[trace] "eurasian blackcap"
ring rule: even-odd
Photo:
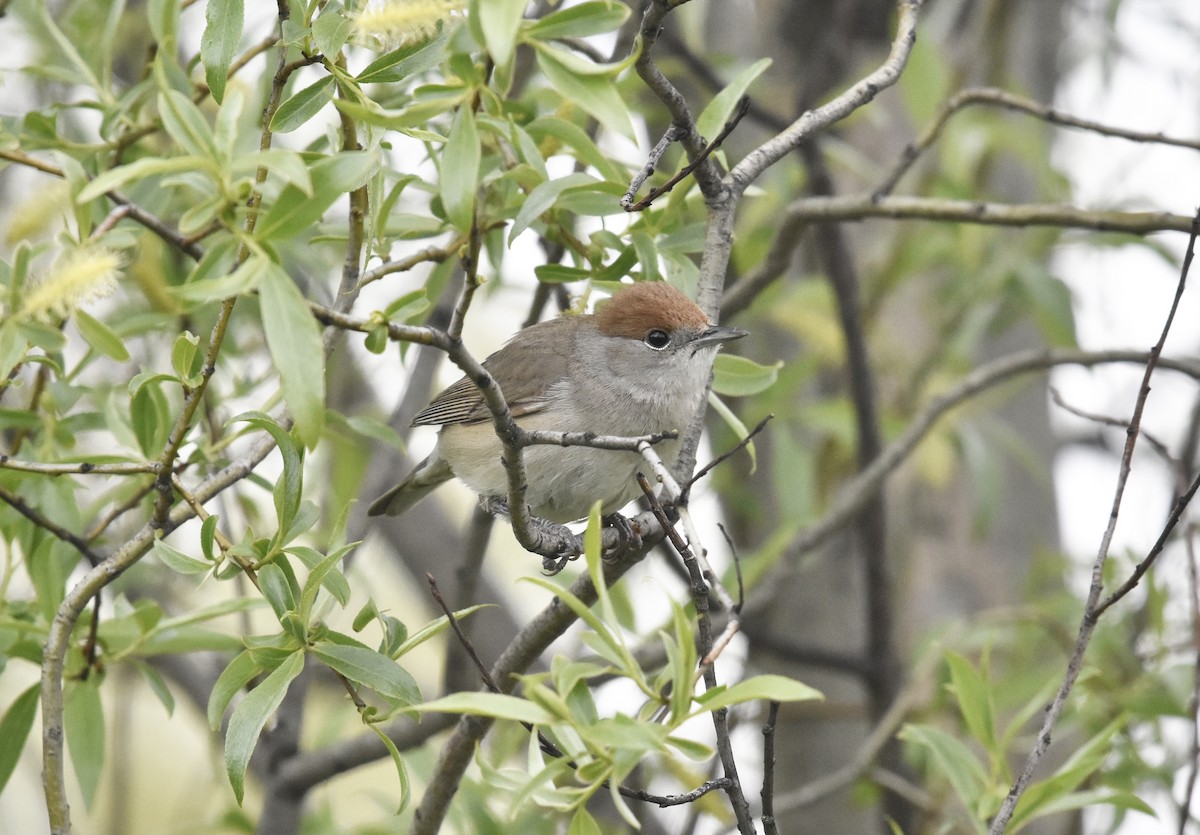
[[[714,325],[696,304],[665,282],[645,282],[622,288],[594,314],[565,315],[524,328],[483,363],[499,385],[517,423],[527,430],[582,431],[615,436],[641,436],[668,430],[684,430],[701,404],[717,350],[723,342],[747,335],[744,330]],[[464,377],[437,396],[413,421],[414,425],[441,425],[436,449],[402,482],[370,505],[369,515],[398,515],[454,475],[485,499],[508,499],[508,481],[489,411],[475,385]],[[602,500],[603,514],[614,513],[640,493],[635,474],[646,465],[638,453],[577,446],[533,445],[522,451],[527,477],[527,502],[533,515],[558,523],[584,518],[596,500]],[[669,464],[674,458],[679,441],[667,440],[656,447]]]

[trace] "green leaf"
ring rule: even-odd
[[[213,564],[206,561],[196,559],[169,545],[163,539],[155,539],[153,546],[153,552],[166,566],[181,574],[190,575],[205,574],[213,568]]]
[[[593,0],[565,8],[561,8],[546,15],[539,20],[526,24],[524,33],[529,37],[545,40],[572,38],[581,38],[613,31],[622,25],[630,14],[629,8],[625,5],[607,0]]]
[[[554,206],[560,196],[565,190],[597,184],[596,178],[584,173],[573,173],[560,178],[539,184],[526,196],[516,217],[508,237],[510,245],[517,236],[526,229],[545,212]]]
[[[310,166],[311,196],[306,196],[302,188],[289,184],[268,209],[255,228],[255,235],[263,240],[292,238],[300,236],[319,221],[329,207],[340,197],[366,183],[378,166],[380,157],[378,151],[345,151],[322,159]]]
[[[719,93],[707,105],[696,120],[696,127],[700,135],[711,141],[718,135],[733,112],[736,105],[754,80],[758,78],[771,64],[771,60],[764,58],[745,68]]]
[[[16,766],[33,723],[38,705],[40,690],[39,684],[34,684],[21,693],[9,706],[0,720],[0,792],[4,788]]]
[[[0,324],[0,379],[6,379],[14,367],[24,356],[27,349],[27,343],[18,330],[15,320],[11,318]]]
[[[484,34],[485,45],[495,64],[499,68],[506,67],[511,59],[515,47],[516,35],[521,23],[527,0],[477,0],[471,6],[471,15],[477,15],[478,23]]]
[[[297,606],[297,596],[282,568],[275,563],[268,563],[260,568],[258,573],[259,587],[263,595],[271,606],[275,613],[277,618],[282,621],[285,615],[296,610]]]
[[[769,675],[754,676],[730,686],[718,686],[697,697],[696,701],[703,711],[713,711],[736,704],[757,700],[766,700],[784,702],[819,700],[824,698],[820,691],[785,676]]]
[[[172,716],[175,706],[174,698],[162,675],[151,665],[137,658],[132,658],[133,665],[144,677],[147,684],[166,709],[168,717]]]
[[[142,452],[149,458],[157,455],[166,441],[171,422],[169,405],[165,396],[157,382],[152,382],[140,387],[131,399],[131,422]]]
[[[633,129],[628,110],[611,79],[596,75],[581,75],[564,66],[561,53],[556,50],[538,49],[537,54],[538,66],[551,85],[568,101],[575,104],[594,117],[609,130],[629,138],[633,138]]]
[[[782,360],[770,365],[762,365],[744,357],[723,353],[719,353],[714,364],[713,391],[723,396],[736,397],[750,396],[764,391],[777,381],[779,369],[784,366]]]
[[[185,95],[173,89],[169,89],[159,94],[158,101],[158,110],[165,130],[188,154],[206,160],[216,160],[218,156],[212,131],[203,115],[193,102]]]
[[[559,264],[544,264],[534,267],[535,276],[539,282],[550,284],[568,283],[586,280],[593,277],[592,271],[582,268],[570,267]]]
[[[194,365],[197,355],[199,338],[189,331],[185,331],[176,338],[172,351],[172,366],[176,374],[182,379],[187,380],[198,370]]]
[[[332,100],[334,77],[326,76],[313,84],[295,93],[280,105],[273,116],[270,125],[272,131],[280,133],[291,132],[304,124]]]
[[[79,193],[76,199],[79,204],[86,203],[129,182],[160,174],[203,170],[208,162],[202,157],[189,155],[169,158],[153,158],[149,157],[103,172],[88,183]]]
[[[505,719],[533,724],[548,724],[555,720],[553,716],[543,708],[528,700],[509,695],[487,692],[459,692],[433,701],[415,705],[414,709],[420,712],[465,714],[485,716],[497,719]]]
[[[366,67],[357,77],[359,83],[394,83],[427,70],[439,64],[443,60],[448,39],[449,27],[444,27],[438,37],[433,40],[405,45],[381,56]]]
[[[349,38],[352,26],[352,21],[344,12],[340,3],[331,3],[322,9],[320,16],[312,23],[313,40],[321,54],[333,60],[338,54]]]
[[[395,814],[399,815],[407,806],[411,797],[410,783],[403,759],[396,745],[378,723],[371,723],[367,726],[375,732],[387,749],[396,769],[400,784],[400,799]]]
[[[184,284],[170,289],[172,295],[182,300],[200,303],[223,300],[227,298],[248,294],[256,289],[266,274],[269,258],[255,253],[230,273],[211,278],[195,278]]]
[[[320,437],[324,421],[325,379],[325,360],[320,328],[310,312],[303,296],[289,276],[277,264],[269,263],[266,278],[260,286],[260,309],[268,347],[274,364],[280,374],[283,396],[294,421],[297,435],[307,448],[314,448]]]
[[[130,356],[120,336],[104,323],[82,310],[76,310],[73,316],[77,328],[87,343],[99,353],[117,362],[128,362]]]
[[[215,731],[219,729],[225,711],[232,700],[262,669],[249,651],[245,650],[238,654],[221,673],[214,685],[207,706],[207,716],[210,728]]]
[[[956,696],[959,709],[972,736],[983,744],[986,750],[993,753],[1002,754],[997,749],[993,710],[990,685],[983,676],[966,658],[955,652],[947,650],[945,654],[951,677],[951,688]]]
[[[235,421],[245,422],[268,432],[276,442],[283,459],[283,475],[276,483],[273,492],[273,496],[279,527],[277,538],[281,539],[291,525],[300,509],[302,493],[303,465],[303,452],[290,433],[270,416],[257,412],[248,412],[234,418]]]
[[[303,669],[305,654],[301,651],[295,651],[257,687],[248,694],[234,710],[226,735],[225,758],[227,773],[237,801],[240,806],[244,795],[245,771],[264,725],[283,700],[291,683]]]
[[[898,735],[902,740],[922,747],[928,750],[938,771],[944,775],[960,799],[968,809],[975,809],[979,800],[987,785],[987,776],[979,760],[964,744],[947,733],[932,726],[911,724],[905,726]]]
[[[422,627],[416,632],[404,640],[391,654],[394,659],[400,657],[431,638],[440,634],[449,627],[449,619],[444,615]],[[460,621],[484,608],[490,608],[493,604],[479,604],[454,612],[455,618]]]
[[[311,613],[319,589],[325,585],[344,607],[349,599],[349,587],[344,577],[337,568],[341,560],[359,543],[350,543],[323,557],[318,552],[311,552],[321,559],[311,566],[301,596],[300,614],[306,621]],[[306,553],[312,549],[296,548],[297,556],[307,564]]]
[[[407,707],[418,703],[421,698],[418,685],[411,675],[395,661],[375,651],[355,646],[326,643],[318,643],[311,648],[312,654],[332,669],[354,682],[369,688],[388,700],[392,705]]]
[[[547,116],[537,119],[525,126],[528,133],[540,142],[550,138],[555,139],[571,148],[577,158],[591,166],[601,173],[607,182],[627,184],[629,178],[625,171],[611,161],[598,147],[586,131],[573,123],[557,116]]]
[[[244,17],[243,0],[210,0],[206,5],[205,17],[206,23],[201,39],[201,59],[205,67],[206,81],[215,101],[219,104],[223,101],[229,67],[237,52],[241,37]]]
[[[64,713],[64,730],[72,764],[87,807],[91,807],[96,793],[105,756],[105,720],[99,692],[99,676],[94,675],[85,681],[70,682],[66,687]]]
[[[472,228],[481,156],[481,151],[473,113],[469,106],[464,105],[458,109],[441,157],[440,182],[440,192],[447,217],[460,231],[467,232]]]
[[[593,816],[587,810],[583,805],[576,809],[576,810],[571,822],[567,835],[603,835],[601,828]]]

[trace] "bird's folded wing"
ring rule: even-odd
[[[567,374],[567,358],[561,355],[552,355],[539,360],[539,375],[514,372],[504,349],[487,360],[484,364],[496,379],[506,381],[501,386],[512,415],[516,418],[541,411],[548,404],[545,396],[547,381],[556,382]],[[491,420],[491,414],[479,390],[469,378],[463,377],[440,394],[414,418],[413,425],[471,424]]]

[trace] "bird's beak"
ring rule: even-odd
[[[710,345],[719,344],[748,336],[748,331],[738,328],[715,325],[709,327],[695,338],[691,344],[694,349]]]

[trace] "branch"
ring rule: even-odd
[[[35,525],[45,530],[58,539],[71,545],[94,567],[102,563],[102,558],[92,549],[87,541],[49,519],[27,503],[19,496],[0,486],[0,499],[26,518]]]
[[[971,105],[988,104],[1032,115],[1054,125],[1076,128],[1107,136],[1138,142],[1154,143],[1200,151],[1200,141],[1169,137],[1160,132],[1151,133],[1124,129],[1069,115],[1036,101],[997,88],[969,88],[957,92],[943,103],[920,135],[902,151],[900,160],[874,193],[876,198],[890,194],[898,182],[912,166],[918,157],[936,142],[951,116]]]
[[[1052,734],[1081,669],[1084,656],[1099,617],[1129,589],[1119,590],[1101,605],[1100,600],[1104,582],[1103,573],[1119,515],[1146,402],[1149,395],[1151,375],[1160,363],[1160,357],[1185,288],[1197,237],[1200,233],[1200,210],[1192,221],[1190,236],[1175,294],[1158,340],[1147,357],[1142,383],[1131,418],[1107,526],[1103,533],[1092,569],[1092,576],[1075,645],[1061,685],[1046,713],[1032,749],[990,827],[990,835],[999,835],[1006,830],[1021,797],[1028,786],[1034,771],[1051,743]],[[1177,503],[1154,551],[1138,568],[1129,582],[1135,584],[1156,555],[1200,483],[1200,476]]]
[[[932,220],[1003,226],[1043,226],[1086,229],[1109,232],[1123,232],[1140,235],[1162,231],[1189,231],[1191,223],[1190,217],[1163,212],[1092,211],[1061,204],[1008,204],[921,197],[885,197],[877,200],[867,195],[854,196],[802,198],[791,203],[785,215],[791,221],[857,221],[873,218]]]
[[[786,129],[759,146],[736,165],[727,178],[739,195],[769,167],[798,147],[805,139],[845,118],[874,99],[878,93],[894,84],[907,62],[916,38],[916,26],[921,0],[900,0],[897,33],[888,56],[882,65],[831,101],[802,115]]]
[[[683,146],[690,161],[697,163],[695,171],[697,182],[706,201],[719,200],[725,191],[719,168],[713,160],[704,153],[705,141],[698,131],[685,98],[656,65],[652,57],[653,48],[662,30],[665,17],[678,2],[673,3],[668,0],[651,0],[646,4],[639,32],[641,51],[635,63],[635,70],[649,89],[662,103],[671,116],[673,133]]]
[[[409,835],[437,835],[451,801],[480,741],[491,727],[493,720],[487,717],[466,715],[459,718],[454,730],[443,745],[436,765],[428,783],[428,788],[415,814]],[[565,604],[556,598],[526,625],[491,668],[490,673],[503,693],[511,693],[517,685],[517,676],[529,668],[546,649],[574,623],[577,617]],[[619,555],[613,559],[605,561],[603,566],[605,583],[613,583],[644,557],[646,552],[658,540],[643,535],[643,548],[636,553]],[[597,600],[597,593],[588,576],[584,573],[571,585],[570,591],[588,607]],[[647,512],[636,519],[643,531],[650,529],[653,516]]]
[[[54,463],[38,462],[15,459],[6,454],[0,454],[0,469],[4,469],[53,476],[72,474],[130,475],[143,474],[159,474],[161,467],[160,462],[130,462],[103,464],[86,462],[72,463]]]
[[[700,561],[697,557],[703,550],[698,539],[685,540],[668,518],[659,500],[645,476],[639,473],[638,482],[671,543],[687,568],[691,595],[697,616],[697,647],[702,657],[696,677],[703,676],[706,689],[711,690],[717,686],[714,661],[717,649],[713,639],[711,620],[709,614],[709,588],[705,578],[715,576],[705,563],[706,572],[702,571]],[[740,780],[727,722],[728,710],[723,708],[712,712],[713,722],[719,756],[728,784],[725,789],[741,835],[756,835],[756,830]],[[681,492],[659,461],[656,467],[665,491],[671,499],[677,501]],[[730,636],[737,631],[737,616],[730,621],[728,632]],[[726,638],[721,647],[729,642]],[[655,465],[656,457],[650,461]]]
[[[1116,350],[1095,352],[1074,350],[1036,350],[1014,354],[982,365],[928,404],[923,411],[913,418],[903,433],[890,443],[872,463],[848,482],[831,504],[821,521],[797,534],[789,545],[790,554],[797,555],[810,551],[823,543],[859,511],[882,486],[887,477],[899,467],[943,416],[954,408],[995,387],[1023,375],[1063,365],[1090,367],[1113,363],[1146,363],[1150,355],[1146,352]],[[1157,365],[1200,380],[1200,363],[1182,360],[1160,359]],[[768,582],[759,587],[771,588]]]
[[[669,192],[707,159],[724,141],[732,132],[748,111],[750,102],[749,97],[743,96],[738,102],[733,113],[718,135],[704,146],[700,153],[663,185],[652,188],[642,200],[632,202],[638,190],[657,162],[656,153],[661,157],[660,146],[675,136],[675,125],[670,129],[651,154],[651,160],[633,180],[630,187],[620,201],[621,207],[627,212],[639,212],[649,208],[655,199]]]

